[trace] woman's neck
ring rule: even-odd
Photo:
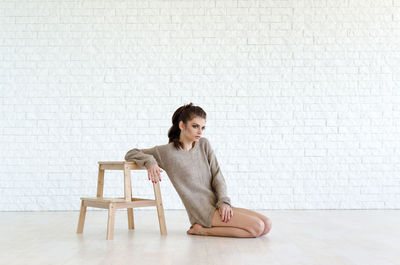
[[[183,146],[183,150],[187,151],[191,150],[194,146],[194,141],[189,141],[185,139],[180,139],[180,143],[181,142]]]

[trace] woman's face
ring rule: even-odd
[[[205,128],[206,121],[204,118],[198,117],[194,117],[193,119],[187,122],[186,126],[184,126],[185,124],[181,121],[180,120],[179,126],[181,130],[181,133],[187,140],[192,141],[198,141],[203,132]]]

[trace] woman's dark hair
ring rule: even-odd
[[[194,106],[190,101],[190,103],[182,106],[177,109],[174,113],[172,117],[172,125],[168,132],[169,142],[170,144],[172,141],[176,149],[179,149],[179,147],[183,147],[182,143],[179,140],[181,131],[179,127],[179,122],[182,121],[185,125],[186,126],[187,125],[187,121],[189,121],[196,117],[200,117],[206,119],[206,113],[202,108],[198,106]]]

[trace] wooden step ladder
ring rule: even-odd
[[[153,206],[156,206],[158,214],[159,226],[161,235],[167,235],[167,232],[159,182],[153,184],[155,199],[132,198],[131,175],[131,170],[148,170],[144,167],[139,167],[135,162],[119,161],[98,161],[99,166],[97,188],[97,197],[81,197],[81,205],[77,231],[80,235],[83,231],[87,206],[92,207],[108,209],[107,233],[106,238],[108,240],[112,240],[114,232],[114,219],[116,210],[122,208],[127,208],[128,222],[128,229],[134,229],[134,223],[133,208]],[[105,170],[124,170],[124,198],[107,198],[103,197],[104,180]]]

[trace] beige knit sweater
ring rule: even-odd
[[[164,145],[159,145],[146,149],[141,149],[135,148],[127,152],[125,156],[125,161],[134,161],[140,166],[148,168],[157,163],[159,167],[165,171],[181,199],[185,207],[191,224],[198,223],[206,227],[211,227],[213,214],[223,203],[231,205],[230,199],[227,195],[226,183],[222,174],[215,154],[207,138],[201,137],[199,141],[195,141],[195,146],[187,152],[181,148],[178,150],[174,147],[172,142]]]

